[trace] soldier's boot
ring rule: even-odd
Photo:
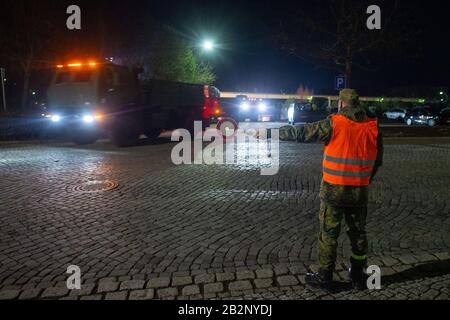
[[[366,283],[368,278],[364,270],[367,264],[367,260],[363,260],[359,261],[352,258],[350,258],[351,265],[349,269],[349,277],[352,283],[353,288],[357,290],[363,290],[367,289],[367,285]]]
[[[306,274],[305,279],[306,284],[310,286],[315,288],[319,288],[323,289],[330,290],[332,286],[332,280],[333,274],[331,271],[327,271],[319,270],[319,272],[309,273]]]

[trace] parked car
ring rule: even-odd
[[[312,105],[309,103],[294,103],[289,107],[288,114],[288,120],[290,124],[301,123],[309,123],[319,121],[326,118],[329,115],[324,111],[314,111]]]
[[[415,124],[433,126],[437,125],[440,121],[440,117],[437,114],[433,113],[431,109],[423,107],[424,108],[415,108],[409,113],[405,116],[405,120],[406,124],[410,126]]]
[[[394,108],[390,110],[383,113],[384,117],[388,119],[397,120],[403,120],[405,117],[407,113],[408,112],[404,109],[398,108]]]

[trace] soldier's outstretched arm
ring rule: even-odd
[[[326,143],[330,141],[332,134],[332,124],[330,118],[326,118],[326,119],[316,122],[308,124],[292,126],[284,126],[279,129],[279,134],[280,140],[293,141],[301,142],[305,143],[322,141]]]

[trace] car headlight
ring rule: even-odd
[[[52,115],[51,117],[51,121],[54,122],[59,122],[61,119],[62,118],[58,115]]]
[[[261,103],[258,105],[258,109],[261,113],[262,112],[266,111],[267,107],[265,103]]]
[[[88,123],[93,123],[95,121],[95,117],[91,115],[84,115],[83,118],[83,122]]]
[[[249,110],[249,106],[250,107],[248,103],[246,102],[245,102],[240,105],[240,106],[243,111],[245,111]]]

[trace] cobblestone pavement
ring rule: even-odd
[[[162,141],[125,149],[116,148],[105,142],[86,147],[79,147],[63,143],[10,143],[0,146],[0,299],[336,299],[450,299],[450,212],[449,181],[450,145],[446,139],[408,139],[405,144],[394,140],[386,144],[385,163],[372,187],[368,224],[371,264],[380,265],[382,273],[382,290],[357,292],[349,289],[345,271],[349,255],[349,242],[344,233],[340,237],[339,261],[336,276],[338,282],[334,291],[330,293],[309,289],[303,284],[306,271],[314,268],[316,237],[318,229],[318,195],[321,172],[322,147],[316,144],[308,145],[281,143],[280,172],[274,176],[261,176],[252,156],[240,165],[173,165],[169,159],[174,144]],[[69,265],[79,265],[82,273],[82,289],[70,291],[66,288],[66,270]]]

